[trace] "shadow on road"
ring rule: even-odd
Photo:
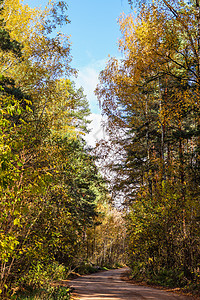
[[[121,280],[122,274],[127,270],[124,268],[122,269],[112,270],[100,272],[95,274],[83,276],[74,280],[70,281],[70,286],[74,288],[76,293],[76,299],[93,300],[102,300],[100,299],[109,300],[129,300],[134,299],[138,300],[142,299],[161,300],[173,300],[177,299],[182,300],[193,299],[192,297],[186,296],[182,296],[148,287],[144,286],[140,286],[126,282]]]

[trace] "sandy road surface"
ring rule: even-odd
[[[75,299],[94,300],[102,300],[100,299],[109,300],[129,300],[133,299],[138,300],[144,299],[159,300],[181,300],[192,299],[192,297],[185,296],[181,296],[156,289],[148,287],[131,284],[121,280],[121,276],[126,269],[119,269],[117,270],[111,270],[97,273],[80,277],[74,280],[70,281],[70,286],[75,288]]]

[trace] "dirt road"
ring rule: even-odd
[[[191,297],[185,296],[181,296],[156,289],[144,286],[138,286],[121,280],[121,276],[125,271],[125,269],[119,269],[117,270],[111,270],[97,273],[90,275],[83,276],[71,281],[70,284],[71,287],[75,288],[75,299],[94,300],[102,300],[100,299],[109,300],[139,300],[143,299],[160,300],[179,300],[194,299]]]

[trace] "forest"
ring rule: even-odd
[[[107,118],[107,131],[110,139],[107,143],[101,142],[104,149],[104,157],[110,157],[107,165],[113,173],[111,184],[117,198],[123,197],[123,203],[126,208],[125,220],[127,235],[126,239],[127,243],[128,263],[135,278],[169,286],[177,285],[193,291],[199,290],[200,268],[200,161],[200,16],[199,1],[170,1],[164,0],[151,3],[139,3],[140,9],[136,18],[133,14],[120,16],[119,23],[122,36],[119,42],[119,49],[123,54],[123,59],[111,58],[100,75],[99,84],[96,91],[103,113]]]
[[[200,91],[200,10],[199,1],[160,0],[151,2],[128,3],[138,11],[128,15],[122,14],[118,21],[121,33],[119,48],[123,58],[111,57],[99,76],[99,83],[95,91],[105,120],[107,139],[99,142],[94,149],[88,146],[83,137],[88,133],[90,109],[83,88],[76,86],[71,78],[77,75],[70,52],[71,48],[69,36],[54,31],[59,27],[70,22],[66,1],[50,1],[45,9],[29,7],[19,0],[0,0],[0,270],[0,299],[70,299],[70,289],[54,284],[76,273],[82,274],[96,271],[100,268],[115,268],[126,265],[131,269],[131,276],[136,280],[169,287],[179,287],[186,291],[198,292],[200,288]]]

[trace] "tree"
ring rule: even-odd
[[[71,60],[69,52],[70,48],[68,38],[62,38],[60,34],[54,38],[47,36],[58,22],[59,25],[66,19],[64,3],[60,1],[44,11],[31,9],[27,6],[23,6],[21,2],[8,0],[3,3],[2,14],[4,21],[1,25],[6,34],[2,37],[8,46],[0,49],[1,83],[2,87],[0,95],[0,130],[1,134],[0,143],[0,181],[1,185],[0,192],[0,265],[1,269],[0,288],[1,298],[10,298],[22,286],[31,285],[36,288],[46,287],[53,278],[58,278],[56,274],[62,270],[62,277],[72,266],[76,266],[83,257],[84,235],[88,227],[92,226],[94,217],[97,216],[95,199],[97,194],[92,189],[99,184],[94,158],[88,153],[81,136],[87,131],[87,117],[89,113],[88,103],[81,89],[76,90],[73,83],[65,76],[73,71],[69,64]],[[61,8],[61,16],[57,13]],[[52,266],[46,269],[46,265]]]
[[[197,257],[191,247],[192,241],[196,241],[196,252],[199,242],[197,233],[199,209],[198,201],[199,185],[194,183],[199,175],[198,150],[199,129],[198,120],[199,109],[198,36],[198,15],[195,10],[196,4],[187,5],[183,3],[175,2],[171,3],[164,1],[157,4],[150,4],[142,7],[136,22],[132,15],[121,17],[119,21],[123,38],[119,42],[119,48],[124,54],[124,59],[118,60],[112,57],[106,67],[100,74],[100,83],[96,91],[102,106],[103,113],[108,117],[107,128],[111,145],[120,150],[121,162],[112,165],[112,169],[117,173],[117,179],[114,188],[124,192],[125,202],[128,206],[127,222],[130,253],[130,262],[137,276],[143,268],[146,277],[158,273],[164,268],[169,270],[173,268],[190,280],[198,277]]]

